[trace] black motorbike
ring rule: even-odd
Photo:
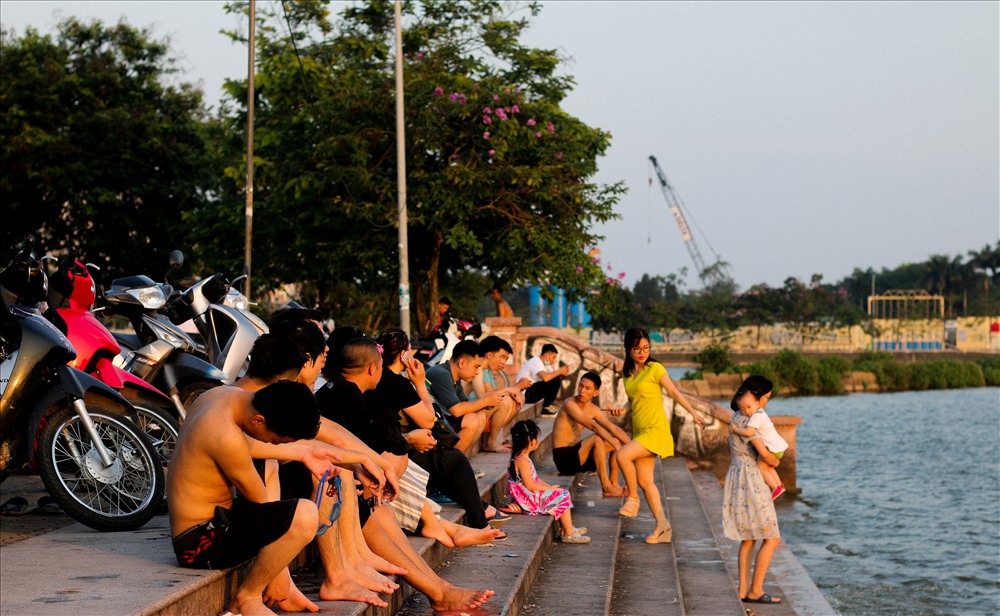
[[[165,477],[156,446],[138,426],[138,413],[119,392],[89,375],[68,365],[77,355],[72,345],[54,323],[59,323],[58,314],[46,308],[47,286],[46,272],[32,253],[35,238],[28,238],[21,253],[0,274],[0,470],[0,480],[14,472],[38,472],[48,492],[71,517],[92,528],[103,531],[121,531],[139,528],[158,512],[164,500]]]

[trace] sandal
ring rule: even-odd
[[[672,529],[669,525],[665,527],[658,526],[654,529],[653,533],[645,538],[645,542],[648,544],[670,543],[672,538]]]
[[[17,496],[5,501],[0,507],[0,516],[21,516],[30,512],[28,502],[24,497]]]
[[[626,517],[636,517],[640,506],[640,498],[627,498],[625,504],[619,510],[619,515]]]
[[[512,502],[508,504],[496,508],[500,511],[507,514],[522,514],[525,512],[517,502]]]

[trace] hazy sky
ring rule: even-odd
[[[558,49],[567,59],[562,72],[574,76],[577,86],[564,103],[564,109],[591,125],[611,131],[614,145],[600,163],[599,182],[624,181],[630,190],[618,207],[621,219],[600,228],[602,257],[632,285],[643,273],[666,275],[689,268],[689,287],[697,287],[692,262],[647,159],[654,155],[683,203],[704,261],[724,259],[742,289],[760,281],[779,286],[789,275],[804,280],[819,272],[827,282],[839,281],[856,267],[881,269],[926,260],[931,254],[963,255],[1000,239],[1000,2],[587,2],[547,1],[525,40],[533,46]],[[1,0],[0,22],[21,34],[27,24],[49,32],[60,15],[88,17],[152,28],[156,38],[169,37],[189,81],[202,84],[209,102],[218,99],[223,78],[246,75],[247,53],[218,32],[242,26],[215,1],[56,2]]]

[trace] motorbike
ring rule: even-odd
[[[30,236],[19,255],[0,274],[0,461],[0,480],[15,472],[37,472],[50,495],[74,519],[99,531],[126,531],[140,527],[155,515],[164,501],[165,476],[160,457],[147,435],[137,426],[138,413],[118,391],[70,365],[77,355],[73,345],[49,318],[59,321],[57,313],[49,307],[43,308],[47,298],[47,278],[44,265],[32,255],[35,239]]]
[[[97,299],[105,317],[125,319],[133,333],[115,332],[114,336],[123,351],[116,360],[117,365],[167,394],[173,403],[178,417],[182,422],[194,400],[207,390],[223,384],[231,384],[232,380],[218,368],[208,362],[206,349],[179,326],[173,323],[165,310],[169,302],[179,294],[169,284],[169,270],[162,283],[156,283],[146,275],[135,275],[113,280],[109,287]],[[175,250],[170,257],[170,270],[183,265],[183,254]]]
[[[197,331],[188,333],[199,336],[209,362],[223,371],[232,382],[241,376],[245,371],[251,349],[257,338],[268,331],[267,325],[249,310],[249,302],[243,294],[236,290],[228,272],[214,274],[194,284],[169,303],[166,310],[171,321],[178,325],[190,322]]]
[[[426,334],[415,339],[411,344],[414,356],[421,361],[428,367],[440,364],[450,359],[452,351],[460,341],[468,339],[479,339],[482,334],[482,326],[479,322],[465,321],[446,315],[441,324],[436,327]]]
[[[135,408],[139,417],[139,426],[158,446],[158,450],[165,468],[171,458],[180,428],[177,412],[171,399],[160,390],[114,363],[121,353],[121,348],[111,332],[94,314],[97,291],[94,274],[99,268],[92,264],[82,264],[72,253],[61,262],[56,271],[47,274],[49,283],[48,302],[65,324],[67,337],[78,353],[70,365],[89,374],[120,392]]]

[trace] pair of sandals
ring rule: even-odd
[[[46,495],[39,499],[35,508],[31,508],[30,503],[24,498],[19,496],[6,500],[0,507],[0,516],[5,516],[16,517],[32,513],[40,515],[57,515],[62,513],[62,510],[58,503],[50,496]]]

